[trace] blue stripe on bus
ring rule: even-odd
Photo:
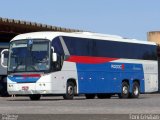
[[[138,64],[122,63],[114,63],[108,62],[110,63],[96,64],[85,64],[77,63],[78,81],[79,89],[79,93],[120,93],[121,91],[122,80],[127,79],[129,80],[130,86],[132,86],[133,80],[138,79],[140,82],[140,89],[142,94],[144,91],[144,74],[142,64]],[[130,92],[132,91],[132,87],[130,87]]]
[[[14,75],[16,76],[8,76],[8,79],[14,82],[19,83],[35,83],[41,78],[39,77],[26,77],[20,76]]]

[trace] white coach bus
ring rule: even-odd
[[[54,32],[36,32],[32,33],[28,33],[19,35],[13,38],[10,43],[9,52],[8,68],[7,87],[9,94],[24,95],[28,95],[31,100],[39,100],[42,95],[62,95],[66,99],[73,99],[74,95],[84,94],[87,99],[92,99],[96,96],[99,98],[109,98],[113,95],[117,93],[120,98],[138,98],[140,93],[153,92],[158,91],[158,76],[157,47],[155,43],[148,42],[144,41],[140,41],[132,39],[125,39],[121,37],[117,36],[99,34],[95,33],[81,32],[74,33]],[[0,55],[4,56],[3,51]],[[3,65],[3,58],[2,63]]]

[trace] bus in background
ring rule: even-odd
[[[1,65],[0,66],[0,96],[8,96],[7,89],[7,68],[6,68]],[[0,52],[2,52],[2,50],[10,48],[9,47],[9,42],[0,42]],[[4,57],[4,64],[7,65],[7,60],[8,56],[7,52]],[[1,63],[1,59],[0,61]]]
[[[132,39],[125,39],[121,37],[117,36],[85,32],[68,33],[60,32],[35,32],[33,33],[28,33],[19,35],[13,38],[10,43],[8,63],[8,67],[7,88],[9,94],[22,95],[28,95],[31,100],[39,100],[42,95],[63,95],[64,99],[73,99],[74,95],[84,94],[87,99],[92,99],[96,96],[102,99],[109,98],[113,95],[117,94],[121,98],[138,98],[140,93],[154,92],[158,91],[158,70],[157,51],[157,47],[155,43],[148,42],[144,41],[140,41]],[[3,51],[0,56],[4,56]]]

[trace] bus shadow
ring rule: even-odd
[[[72,101],[87,100],[95,100],[93,99],[86,99],[85,96],[75,96],[73,100],[66,100],[62,98],[64,97],[60,96],[42,96],[40,100],[36,100],[39,101]],[[100,99],[96,97],[95,99],[98,100],[98,99],[101,100],[119,100],[117,99],[122,100],[132,100],[136,99],[134,100],[149,99],[153,97],[153,96],[155,97],[157,94],[155,96],[153,95],[155,94],[146,94],[148,95],[143,94],[138,98],[133,98],[121,99],[117,96],[119,95],[113,95],[111,98],[107,99]],[[37,101],[35,100],[30,100],[28,96],[17,96],[13,97],[7,97],[6,100],[9,101]]]
[[[66,100],[62,98],[53,98],[55,97],[51,98],[47,98],[43,97],[39,100],[31,100],[28,98],[27,98],[13,97],[15,98],[10,97],[12,98],[7,98],[7,101],[68,101],[70,100]],[[72,100],[69,101],[77,101],[82,100],[86,100],[86,98],[75,98]]]
[[[101,99],[97,98],[93,99],[79,98],[75,98],[72,100],[66,100],[62,98],[57,98],[59,99],[52,97],[54,98],[42,98],[39,100],[31,100],[28,98],[17,98],[19,97],[12,98],[8,98],[7,101],[77,101],[92,100],[107,100],[105,101],[110,100],[121,100],[119,101],[124,100],[138,100],[149,99],[153,97],[148,97],[146,96],[144,97],[145,96],[138,98],[131,98],[125,99],[121,99],[117,97],[112,97],[109,99]]]

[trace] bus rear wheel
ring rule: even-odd
[[[73,90],[75,90],[74,87],[74,83],[72,82],[67,82],[66,94],[62,97],[65,99],[66,99],[70,100],[74,98],[75,91]]]
[[[40,100],[41,95],[39,94],[32,94],[34,95],[29,95],[31,101],[32,100]]]
[[[97,94],[97,96],[100,100],[101,99],[111,98],[111,94]]]
[[[131,98],[138,98],[140,93],[140,87],[138,82],[134,82],[133,85],[132,89],[132,93],[130,95]]]
[[[119,98],[124,98],[124,99],[129,97],[129,84],[125,81],[123,82],[122,83],[122,87],[121,92],[122,93],[118,94]]]
[[[94,99],[96,95],[94,94],[85,94],[86,99]]]

